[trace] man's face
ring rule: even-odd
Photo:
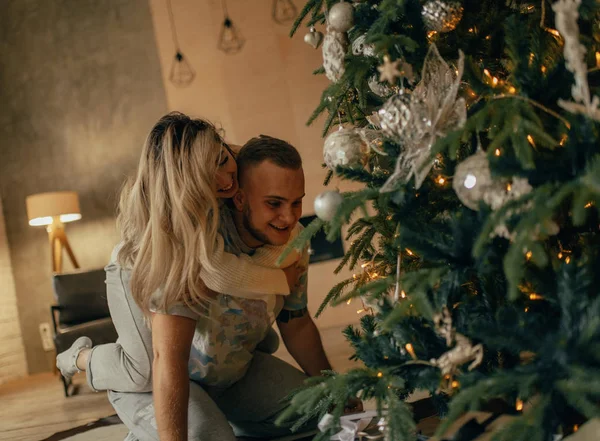
[[[260,164],[252,167],[246,171],[239,193],[234,199],[237,209],[243,212],[243,222],[245,228],[257,245],[267,244],[276,246],[283,245],[289,240],[291,232],[296,225],[302,214],[302,202],[305,192],[304,174],[302,168],[295,170],[280,167],[269,161],[264,161]]]

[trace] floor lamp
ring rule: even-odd
[[[81,218],[78,196],[76,192],[65,191],[63,192],[50,192],[31,195],[26,198],[27,215],[31,226],[47,226],[51,251],[52,265],[53,272],[58,273],[62,272],[62,250],[64,248],[74,268],[79,268],[79,265],[69,244],[64,228],[64,223],[75,221]]]

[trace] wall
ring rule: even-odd
[[[18,314],[16,294],[5,226],[4,217],[2,214],[2,201],[0,198],[0,384],[1,384],[20,377],[26,375],[27,371],[25,352]]]
[[[272,0],[228,0],[230,18],[246,38],[246,43],[241,52],[233,55],[225,54],[217,50],[217,41],[223,19],[220,0],[171,0],[181,49],[197,73],[197,77],[190,87],[182,89],[169,84],[168,77],[175,51],[171,36],[166,2],[162,0],[150,0],[156,39],[169,108],[205,117],[222,124],[230,141],[241,144],[250,138],[261,133],[279,137],[289,141],[299,149],[305,164],[306,183],[305,214],[313,214],[313,199],[324,190],[322,184],[325,174],[322,168],[322,120],[307,128],[304,124],[318,103],[322,92],[329,83],[323,75],[313,76],[312,71],[322,65],[321,50],[315,50],[303,42],[304,27],[292,40],[289,36],[290,25],[278,25],[271,18]],[[333,271],[338,262],[334,261],[312,265],[309,279],[310,308],[314,313],[330,288],[338,281],[349,276],[348,271],[334,277]],[[357,302],[350,306],[343,305],[326,311],[316,323],[322,328],[357,322]],[[303,0],[295,0],[299,11],[303,5]]]
[[[145,135],[155,120],[166,111],[166,102],[157,55],[150,11],[146,0],[2,0],[0,19],[0,58],[3,64],[0,75],[0,195],[2,199],[22,333],[30,373],[48,370],[53,362],[53,354],[43,352],[38,327],[41,322],[51,322],[49,307],[53,302],[50,255],[45,230],[28,226],[24,201],[27,195],[46,191],[73,190],[79,193],[83,219],[67,226],[67,235],[82,268],[103,267],[117,238],[114,220],[116,196],[125,176],[134,170]]]

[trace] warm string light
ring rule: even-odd
[[[378,372],[377,375],[378,379],[379,378],[383,377],[383,373],[382,372]]]
[[[567,256],[565,260],[565,263],[568,264],[569,264],[571,260],[570,256]]]
[[[350,299],[348,299],[346,303],[348,304],[346,305],[350,305],[352,301],[351,297]]]
[[[584,207],[585,209],[586,207],[586,209],[591,207],[593,206],[593,202],[588,202]]]
[[[405,299],[407,296],[404,290],[402,290],[400,295],[402,299]]]
[[[496,148],[495,151],[495,156],[499,157],[501,154],[501,153],[500,149]]]
[[[430,39],[431,39],[438,33],[435,31],[429,31],[427,34],[427,38]]]
[[[577,432],[579,429],[579,425],[575,424],[573,427],[573,432]]]
[[[597,51],[595,54],[596,63],[596,67],[599,68],[600,68],[600,52]]]
[[[523,410],[524,406],[524,404],[522,400],[518,399],[517,398],[515,407],[517,411],[521,412]]]
[[[508,92],[511,94],[515,94],[516,92],[516,88],[514,86],[510,86],[508,89]]]
[[[558,38],[561,38],[560,32],[558,30],[551,28],[545,28],[546,31],[554,36]]]
[[[405,346],[406,351],[410,354],[413,359],[416,360],[418,359],[415,352],[413,347],[412,344],[408,343]]]
[[[527,136],[528,143],[529,142],[535,149],[536,145],[533,138],[529,133]]]
[[[414,256],[414,254],[410,249],[407,248],[405,249],[407,253],[408,254],[411,256]]]
[[[530,260],[532,256],[532,252],[530,251],[529,250],[526,254],[526,259],[529,260]]]
[[[452,381],[451,386],[452,388],[457,389],[460,385],[460,384],[457,380],[453,380],[455,381]]]
[[[566,142],[568,138],[569,137],[565,134],[563,134],[559,143],[560,146],[564,146],[564,145]]]
[[[437,182],[439,185],[443,185],[446,181],[445,178],[440,176],[440,177],[437,178]]]
[[[533,293],[529,295],[529,299],[532,300],[542,300],[545,298],[542,295],[534,293]]]

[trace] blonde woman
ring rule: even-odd
[[[128,392],[151,391],[153,354],[151,333],[147,320],[153,311],[173,312],[179,309],[190,309],[199,313],[206,312],[211,300],[211,291],[247,298],[290,294],[290,287],[295,285],[301,269],[291,264],[295,257],[288,259],[286,270],[275,269],[274,263],[283,247],[263,248],[254,258],[271,267],[256,265],[247,254],[238,256],[224,252],[224,240],[219,231],[221,201],[233,197],[238,190],[237,167],[233,153],[212,124],[200,119],[193,119],[181,113],[169,113],[157,122],[146,139],[135,179],[127,183],[122,191],[117,222],[123,240],[113,252],[106,270],[107,296],[112,319],[119,336],[117,343],[92,347],[92,341],[86,337],[77,338],[70,349],[57,356],[57,366],[64,377],[69,378],[79,371],[86,371],[88,383],[95,390],[110,390]]]

